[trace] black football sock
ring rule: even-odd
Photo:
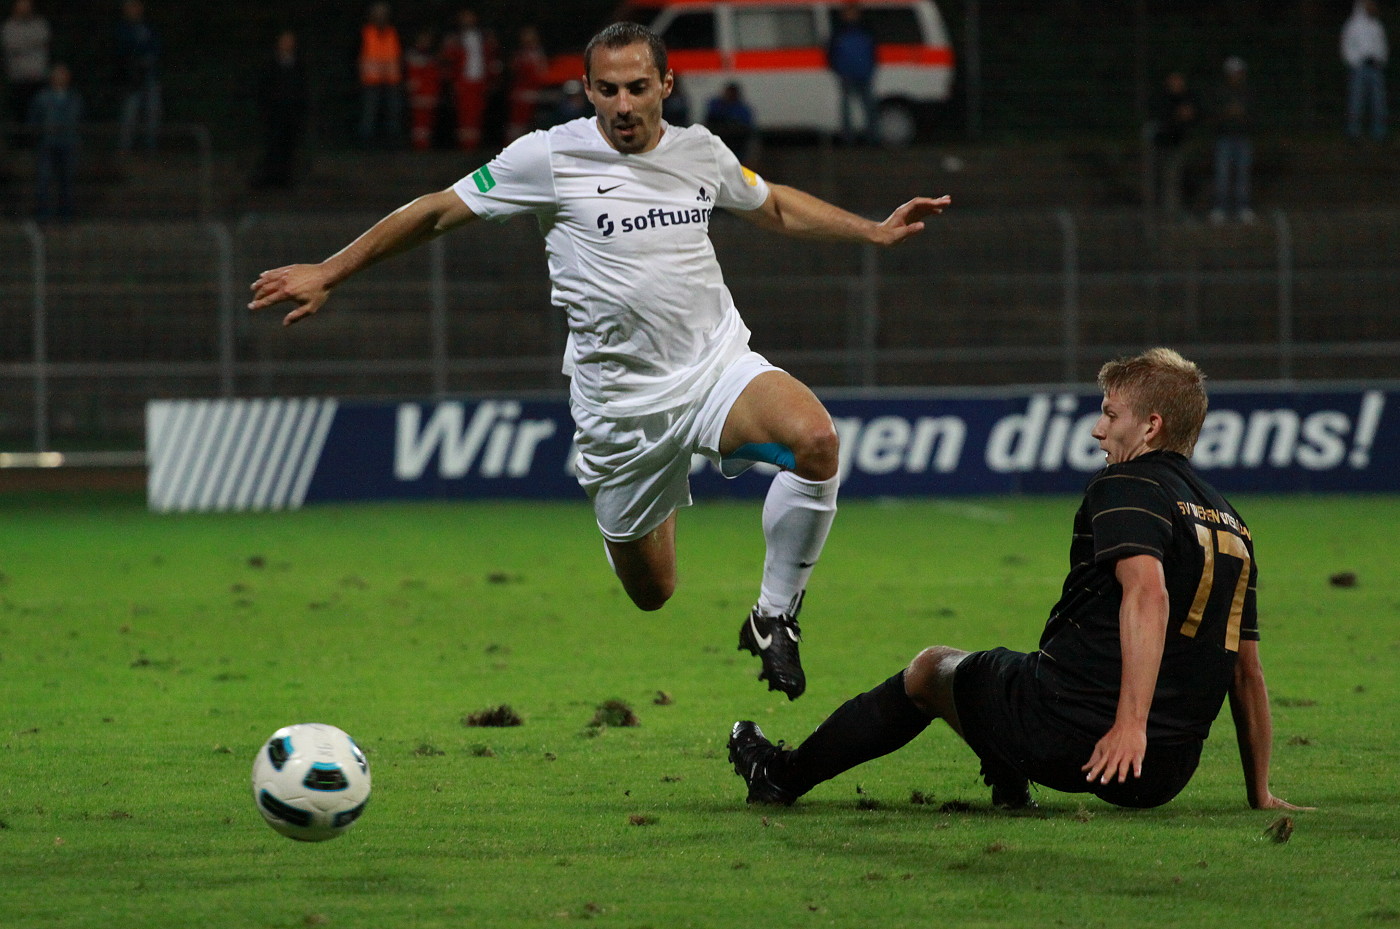
[[[828,717],[814,732],[795,749],[781,754],[782,761],[770,768],[769,775],[775,784],[798,795],[805,793],[816,785],[858,765],[900,749],[922,732],[932,720],[911,701],[905,691],[903,670],[873,689],[849,700]]]

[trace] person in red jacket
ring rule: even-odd
[[[385,139],[395,145],[401,138],[402,112],[402,48],[398,32],[391,21],[391,6],[386,2],[376,2],[370,7],[367,20],[362,29],[359,59],[359,75],[362,92],[362,107],[359,133],[361,141],[367,144],[373,142],[382,122]]]
[[[410,134],[412,149],[423,152],[431,147],[434,125],[440,98],[443,79],[443,67],[434,32],[430,29],[422,29],[417,34],[413,45],[405,55],[405,65],[410,113]]]
[[[538,32],[534,27],[528,25],[520,28],[517,45],[510,61],[510,88],[507,133],[506,142],[510,142],[535,128],[535,112],[539,101],[540,91],[548,64]]]
[[[483,121],[487,98],[502,69],[498,46],[493,33],[481,27],[476,10],[465,8],[458,12],[456,32],[449,36],[445,44],[444,55],[453,90],[457,117],[457,141],[461,148],[471,150],[481,146]]]

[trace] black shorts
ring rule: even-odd
[[[1053,789],[1073,793],[1089,792],[1114,805],[1139,808],[1156,807],[1169,801],[1183,789],[1198,765],[1202,745],[1199,740],[1165,743],[1149,742],[1140,778],[1129,777],[1124,783],[1092,784],[1086,781],[1082,766],[1087,763],[1102,732],[1093,735],[1093,727],[1077,728],[1049,711],[1040,696],[1034,674],[1037,655],[1000,648],[971,653],[955,669],[954,699],[964,737],[982,761],[985,775],[994,780],[1003,780],[1014,774]]]

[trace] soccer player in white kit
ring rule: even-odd
[[[662,41],[644,26],[618,22],[593,37],[585,52],[585,90],[597,114],[526,135],[450,188],[418,198],[386,217],[326,261],[266,270],[253,285],[252,311],[291,300],[284,326],[318,312],[338,283],[373,264],[478,218],[501,220],[525,213],[535,215],[545,238],[553,299],[567,314],[569,332],[564,360],[576,429],[579,481],[592,500],[610,564],[636,606],[649,612],[663,606],[676,589],[675,511],[691,502],[688,479],[692,454],[703,453],[732,477],[759,459],[780,465],[764,504],[765,565],[758,601],[741,628],[739,646],[762,658],[761,679],[793,700],[805,690],[797,618],[806,585],[836,514],[838,438],[826,408],[804,384],[748,349],[749,334],[726,287],[707,232],[713,208],[722,207],[764,228],[797,237],[894,245],[924,229],[923,218],[943,211],[950,199],[915,198],[878,224],[792,188],[764,182],[703,126],[673,127],[661,121],[661,108],[674,83]]]

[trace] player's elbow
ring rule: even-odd
[[[1230,689],[1232,705],[1239,700],[1241,706],[1262,704],[1267,705],[1267,688],[1256,641],[1245,640],[1240,642],[1240,647],[1234,666]]]
[[[1262,689],[1265,685],[1262,668],[1257,661],[1247,661],[1242,658],[1237,658],[1233,673],[1232,689],[1238,693]]]

